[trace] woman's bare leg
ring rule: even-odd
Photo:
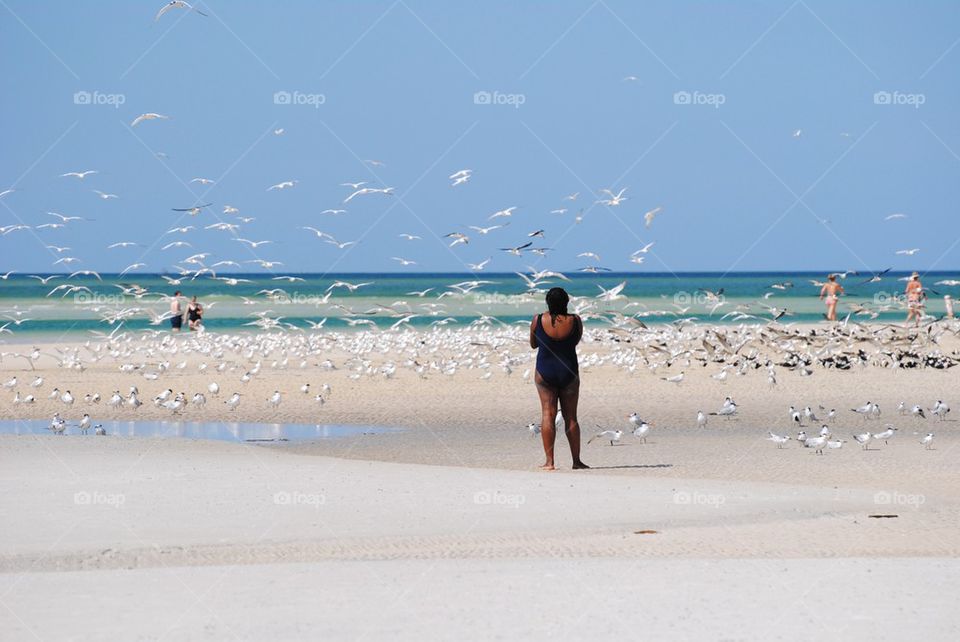
[[[540,468],[544,470],[555,470],[554,449],[556,432],[555,427],[558,399],[556,392],[544,383],[538,371],[535,375],[535,382],[542,408],[541,433],[545,457],[545,462]]]
[[[559,392],[559,401],[565,423],[565,430],[571,453],[573,464],[572,469],[585,469],[589,467],[580,460],[580,432],[577,414],[579,394],[579,377],[575,381]]]

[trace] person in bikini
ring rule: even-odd
[[[532,319],[530,327],[530,347],[537,350],[535,381],[542,411],[541,434],[546,460],[540,469],[555,470],[554,451],[556,432],[555,424],[558,402],[563,415],[564,426],[573,461],[573,470],[590,468],[580,460],[580,434],[577,412],[580,384],[576,346],[582,337],[583,327],[581,317],[567,312],[569,296],[563,288],[550,288],[546,296],[548,312],[539,314]]]
[[[826,319],[829,321],[837,321],[836,310],[839,296],[845,293],[842,286],[837,282],[835,274],[830,274],[826,283],[823,284],[819,298],[825,302],[827,308]]]
[[[924,312],[924,301],[926,297],[917,271],[913,273],[907,283],[905,290],[905,294],[907,299],[908,315],[906,319],[907,325],[913,319],[915,319],[915,325],[918,327]]]

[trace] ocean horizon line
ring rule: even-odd
[[[760,276],[822,276],[828,274],[871,275],[877,272],[866,271],[826,270],[753,270],[737,271],[703,270],[681,271],[627,271],[615,270],[596,272],[553,270],[548,271],[559,272],[569,277],[592,278],[599,276],[614,277],[618,276],[629,277],[699,277],[723,278],[735,276],[755,277]],[[216,271],[214,274],[235,277],[270,277],[280,274],[293,276],[319,278],[332,278],[352,276],[383,276],[458,277],[463,276],[516,277],[517,273],[528,274],[521,271],[464,271],[458,272],[410,270],[406,271],[365,271],[319,272],[286,271],[282,272],[238,272]],[[91,270],[102,277],[123,278],[129,279],[137,277],[187,276],[173,271],[122,273]],[[886,271],[887,276],[909,275],[916,271],[923,275],[947,275],[960,273],[960,268],[923,271],[910,269]],[[40,271],[13,273],[7,279],[26,278],[33,276],[69,276],[79,271],[53,272]],[[80,275],[87,276],[84,272],[80,271]]]

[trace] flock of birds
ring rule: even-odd
[[[57,369],[76,374],[95,368],[115,369],[120,375],[149,382],[160,390],[156,395],[142,395],[136,383],[102,396],[96,391],[73,392],[56,387],[37,398],[51,374],[13,376],[0,385],[13,396],[13,406],[57,411],[51,431],[62,434],[68,425],[62,414],[80,415],[74,407],[84,407],[79,432],[90,430],[90,412],[125,418],[146,403],[170,417],[200,416],[214,398],[231,412],[253,402],[253,408],[276,410],[292,394],[321,408],[332,392],[329,382],[314,388],[310,382],[319,372],[323,378],[344,377],[353,382],[393,378],[404,372],[420,380],[463,375],[489,380],[497,373],[531,383],[534,353],[527,344],[529,329],[488,318],[461,329],[438,325],[427,330],[279,332],[175,335],[160,331],[121,331],[103,340],[21,353],[0,352],[0,360],[18,359],[34,368],[45,359],[55,361]],[[941,347],[944,338],[960,336],[960,323],[943,320],[918,330],[894,326],[870,327],[858,324],[806,329],[769,325],[710,326],[687,322],[651,327],[623,315],[601,327],[587,326],[581,357],[581,372],[608,366],[670,386],[685,386],[683,372],[695,367],[715,369],[711,377],[719,386],[738,377],[764,377],[768,386],[777,387],[787,377],[810,377],[825,369],[847,371],[868,368],[950,368],[960,356]],[[844,446],[829,427],[838,420],[838,410],[811,405],[790,406],[789,420],[799,431],[795,441],[817,452]],[[276,373],[300,372],[304,381],[295,391],[275,389],[271,395],[251,402],[243,387],[266,373]],[[628,433],[644,442],[654,424],[631,414],[626,429],[604,430],[590,439],[618,443]],[[919,421],[946,420],[951,407],[941,399],[930,407],[901,402],[896,412]],[[729,395],[717,410],[697,412],[695,426],[705,428],[712,417],[725,421],[739,417],[739,405]],[[883,429],[855,433],[852,438],[862,446],[890,440],[896,429],[883,423]],[[203,389],[188,394],[176,380],[179,373],[209,375]],[[881,408],[874,402],[850,410],[865,421],[881,421]],[[794,438],[770,432],[768,438],[780,447]],[[935,436],[930,432],[921,443],[930,448]],[[806,429],[820,425],[820,431],[808,436]],[[527,426],[536,435],[540,426]],[[679,374],[666,374],[677,367]]]
[[[837,417],[836,409],[828,410],[820,405],[821,412],[826,412],[823,419],[818,418],[815,411],[808,405],[801,412],[791,405],[788,412],[791,422],[800,428],[795,440],[799,445],[821,455],[828,449],[841,449],[847,441],[835,435],[830,425]],[[618,445],[626,434],[631,434],[641,443],[646,443],[653,425],[634,412],[627,417],[628,426],[624,428],[602,429],[588,439],[587,444],[597,441],[608,442],[610,446]],[[886,445],[897,434],[898,428],[887,422],[881,431],[852,433],[852,439],[865,450],[870,450],[870,444],[882,442]],[[708,416],[718,416],[730,419],[738,414],[738,405],[728,395],[718,411],[706,414],[699,410],[696,417],[696,427],[707,428]],[[850,410],[865,419],[880,420],[881,411],[877,403],[868,402],[862,406]],[[898,411],[901,416],[909,415],[922,421],[927,418],[923,407],[918,404],[908,408],[906,402],[899,402]],[[946,420],[951,408],[940,399],[928,411],[940,421]],[[766,439],[774,443],[781,450],[793,437],[768,431]],[[927,450],[932,450],[935,433],[929,432],[918,441]],[[555,430],[560,433],[565,427],[563,412],[558,411],[555,422]],[[542,425],[531,422],[527,426],[528,432],[534,436],[541,435]],[[818,434],[808,435],[804,421],[814,424],[821,424]]]
[[[830,409],[821,422],[809,405],[801,411],[792,406],[788,410],[791,422],[800,428],[796,438],[797,443],[806,448],[811,448],[818,454],[823,454],[824,449],[841,449],[847,440],[835,437],[829,424],[837,417],[836,409]],[[885,423],[881,431],[873,432],[869,431],[852,433],[853,440],[865,450],[870,450],[870,444],[881,441],[886,445],[897,433],[899,429],[892,424]],[[882,412],[878,404],[868,401],[863,405],[849,410],[868,420],[880,420]],[[927,419],[923,406],[916,404],[909,408],[906,402],[901,401],[897,409],[900,416],[908,415],[921,420]],[[938,399],[928,411],[940,421],[946,420],[950,410],[949,405]],[[769,430],[767,438],[781,448],[792,438],[788,435],[779,435]],[[813,424],[822,423],[818,434],[809,436],[804,428],[804,420]],[[926,449],[931,449],[935,436],[934,432],[929,432],[918,441]],[[827,411],[824,407],[820,406],[821,411]]]

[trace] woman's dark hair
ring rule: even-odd
[[[551,318],[551,323],[555,325],[556,315],[568,315],[567,307],[569,300],[569,296],[563,288],[555,287],[549,290],[546,295],[546,301]]]

